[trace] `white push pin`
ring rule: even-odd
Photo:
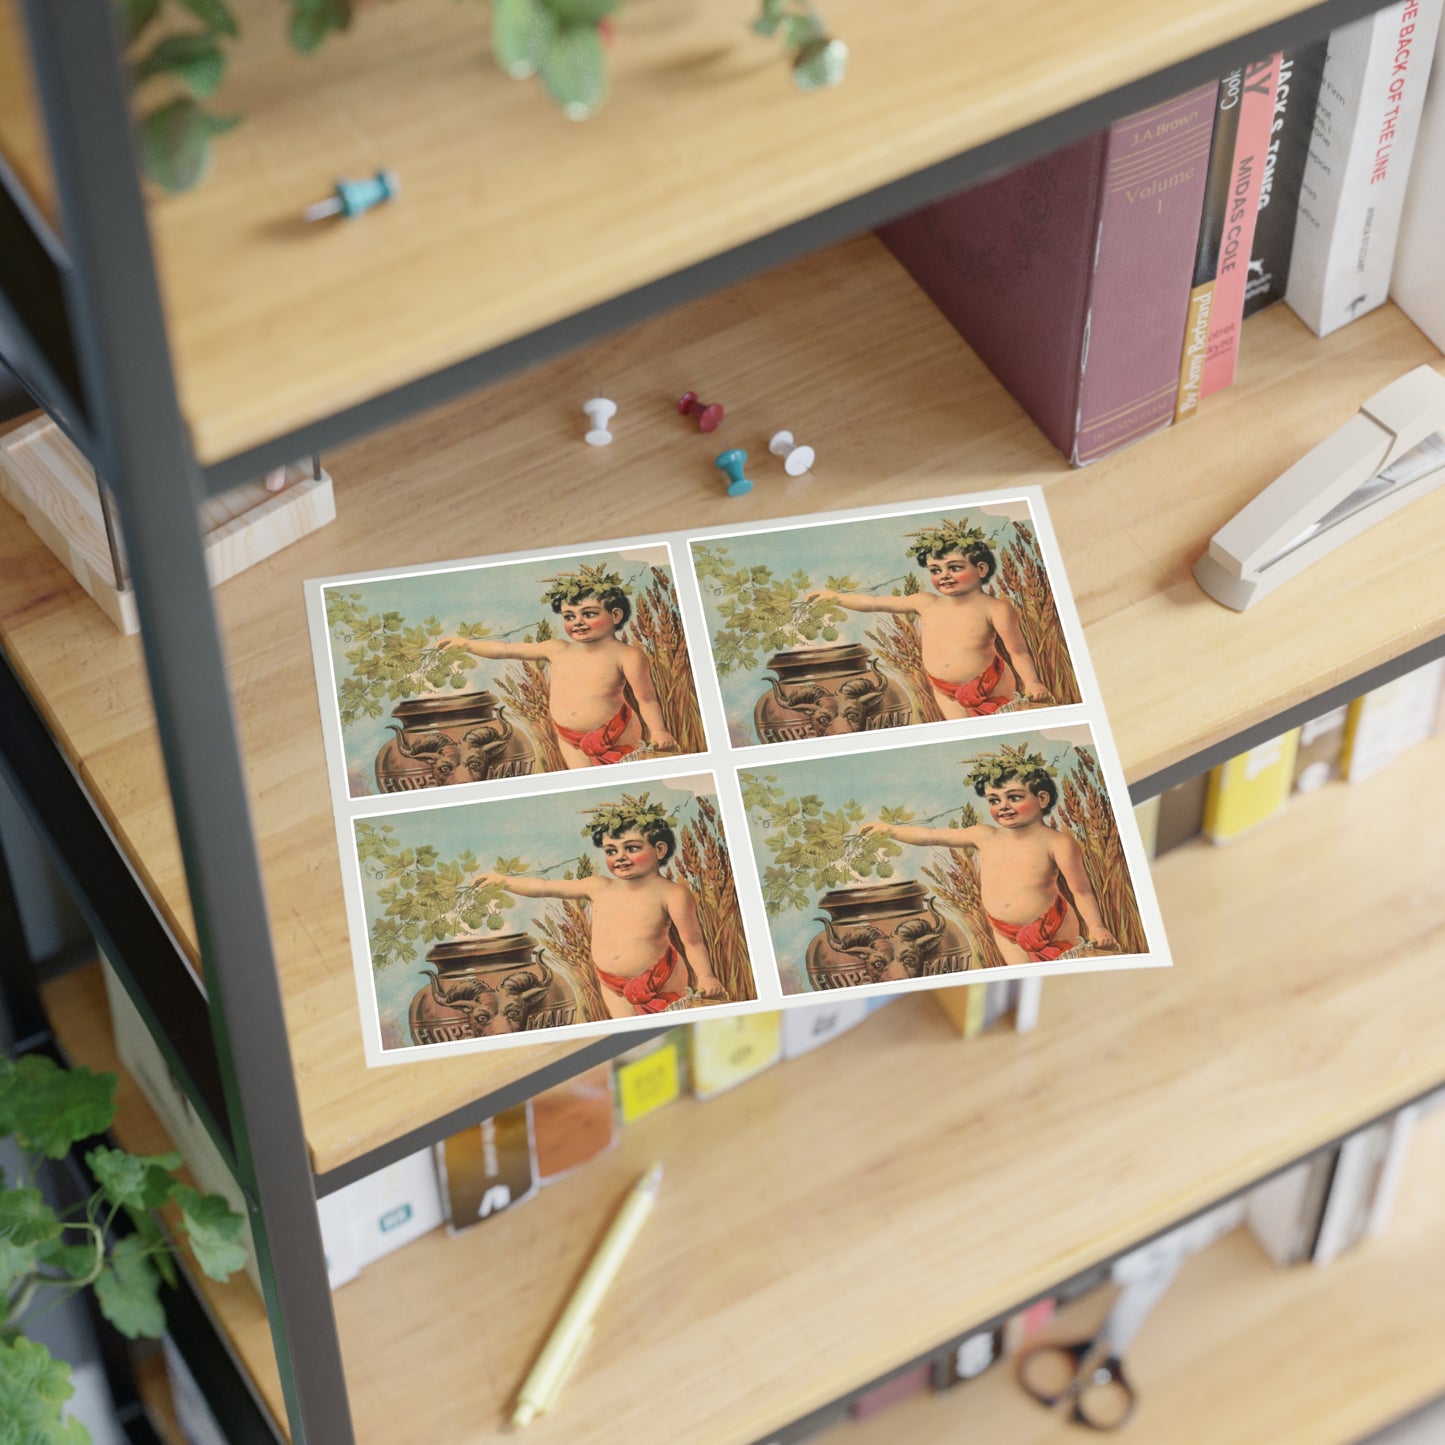
[[[592,446],[607,446],[613,441],[613,435],[607,428],[607,424],[616,413],[618,407],[611,400],[601,397],[594,397],[583,404],[583,410],[589,419],[591,427],[585,435],[585,441]]]
[[[809,446],[795,444],[793,434],[788,430],[780,430],[769,441],[769,451],[784,458],[784,469],[789,476],[800,476],[812,469],[815,458],[815,450]]]

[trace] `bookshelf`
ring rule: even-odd
[[[1196,1440],[1266,1439],[1286,1445],[1356,1440],[1426,1404],[1445,1386],[1445,1371],[1433,1346],[1445,1327],[1445,1270],[1438,1245],[1445,1185],[1445,1120],[1437,1114],[1422,1125],[1411,1145],[1408,1169],[1388,1231],[1325,1269],[1277,1269],[1242,1230],[1190,1261],[1146,1325],[1128,1359],[1141,1400],[1129,1432],[1156,1445],[1183,1445]],[[1078,1430],[1033,1404],[1014,1385],[1008,1364],[947,1395],[913,1399],[869,1421],[843,1425],[819,1438],[816,1445],[951,1445],[964,1436],[1027,1445],[1063,1445],[1078,1438]],[[1057,1316],[1060,1337],[1082,1336],[1103,1316],[1107,1295],[1082,1300]]]
[[[339,521],[215,592],[215,630],[204,597],[160,543],[137,567],[138,590],[167,594],[149,652],[117,634],[23,526],[0,526],[0,645],[47,729],[193,970],[202,956],[191,889],[211,916],[207,966],[241,995],[276,962],[280,1001],[216,1006],[236,1048],[223,1070],[245,1084],[262,1216],[283,1260],[270,1317],[248,1285],[209,1305],[277,1419],[310,1395],[308,1439],[331,1441],[377,1437],[400,1390],[438,1412],[427,1439],[491,1422],[585,1245],[596,1199],[571,1186],[458,1242],[435,1236],[336,1295],[341,1363],[327,1360],[332,1319],[305,1219],[311,1190],[387,1161],[576,1060],[566,1048],[364,1071],[299,584],[306,577],[528,546],[1002,486],[1044,485],[1130,779],[1148,780],[1445,634],[1439,582],[1441,494],[1351,548],[1349,587],[1321,571],[1242,617],[1215,607],[1187,577],[1187,563],[1225,517],[1388,379],[1439,354],[1391,307],[1319,344],[1281,309],[1252,321],[1239,382],[1189,425],[1072,474],[875,241],[840,237],[1220,70],[1285,34],[1320,35],[1368,6],[1208,0],[1175,17],[1130,0],[1031,11],[1028,48],[1001,13],[929,0],[904,33],[862,0],[827,7],[856,57],[844,88],[800,102],[774,53],[739,64],[746,4],[693,7],[676,27],[642,4],[620,32],[613,101],[583,132],[567,127],[539,93],[486,70],[477,15],[437,0],[365,8],[358,30],[305,64],[283,50],[276,14],[242,0],[247,38],[225,96],[248,114],[211,182],[190,196],[127,211],[129,159],[75,170],[90,207],[71,233],[78,312],[121,294],[148,325],[140,359],[170,345],[179,415],[164,370],[134,365],[124,330],[76,343],[148,424],[105,440],[125,504],[160,530],[194,498],[184,473],[199,462],[198,491],[325,441]],[[1420,909],[1434,887],[1417,858],[1370,845],[1370,875],[1410,920],[1388,1008],[1379,988],[1317,958],[1283,976],[1213,959],[1209,930],[1233,924],[1228,888],[1313,880],[1325,833],[1299,831],[1293,860],[1257,849],[1232,881],[1206,849],[1166,863],[1195,965],[1162,976],[1051,985],[1040,1041],[999,1041],[967,1053],[922,1006],[896,1005],[858,1035],[712,1106],[681,1105],[657,1125],[708,1176],[691,1131],[705,1118],[721,1153],[762,1170],[825,1234],[810,1296],[765,1277],[789,1253],[784,1229],[743,1273],[726,1267],[729,1223],[699,1244],[677,1227],[657,1249],[688,1280],[699,1249],[719,1262],[681,1290],[651,1271],[651,1314],[632,1335],[665,1376],[668,1410],[682,1410],[695,1357],[735,1438],[785,1422],[1444,1078],[1445,1066],[1416,1027],[1441,959]],[[858,1160],[815,1140],[801,1187],[785,1178],[785,1148],[813,1137],[804,1109],[834,1107],[836,1061],[879,1039],[935,1082],[935,1125],[960,1138],[984,1115],[955,1103],[958,1080],[1041,1088],[1035,1069],[1101,1070],[1077,1029],[1111,1038],[1109,1100],[1152,1139],[1184,1113],[1203,1137],[1153,1184],[1112,1156],[1126,1136],[1079,1129],[1076,1097],[1036,1142],[1073,1150],[1080,1174],[1128,1186],[1118,1212],[1099,1201],[1041,1251],[1017,1232],[979,1282],[944,1290],[932,1256],[914,1239],[898,1278],[921,1289],[921,1305],[879,1275],[882,1258],[829,1192]],[[759,457],[780,425],[820,448],[814,477],[762,483],[742,507],[717,495],[710,443],[678,422],[671,398],[690,385],[714,392],[754,430],[731,438]],[[59,227],[57,188],[11,47],[0,43],[0,147]],[[292,217],[336,176],[383,164],[401,171],[406,199],[359,224],[306,231]],[[773,1318],[799,1320],[840,1278],[851,1303],[825,1370],[783,1378]],[[597,1349],[577,1382],[578,1411],[636,1424],[642,1406],[631,1358]],[[1258,1119],[1237,1120],[1236,1079],[1197,1052],[1218,1097],[1164,1078],[1178,1040],[1245,1052]],[[184,722],[229,695],[241,744],[187,755]],[[614,449],[583,448],[578,403],[601,385],[621,404]],[[712,1310],[729,1348],[740,1338],[759,1386],[742,1393],[711,1352]],[[934,1162],[913,1135],[896,1158],[879,1131],[872,1166],[927,1178]],[[477,1312],[475,1281],[498,1270],[510,1303],[506,1330]],[[998,1203],[978,1182],[949,1173],[948,1207],[989,1216]],[[457,1337],[486,1357],[468,1410],[457,1407]],[[985,1140],[1024,1187],[1044,1183],[1041,1160]],[[85,1023],[94,1049],[100,1025],[57,984],[56,1031]],[[685,1360],[658,1345],[655,1320],[681,1313]],[[283,1159],[272,1122],[295,1117],[300,1148]],[[639,1161],[623,1153],[594,1178],[617,1185]],[[0,0],[0,42],[17,34],[15,0]],[[1144,1052],[1116,1017],[1169,1041]],[[278,1370],[271,1332],[289,1339],[295,1369]],[[280,1071],[297,1099],[262,1109]],[[148,235],[162,291],[147,311]],[[606,331],[601,340],[526,371],[523,365]],[[417,1324],[400,1350],[388,1329],[404,1311]],[[1325,1083],[1293,1077],[1292,1070],[1328,1063]],[[433,411],[421,406],[516,372]],[[94,26],[71,47],[93,61]]]
[[[535,1422],[536,1440],[598,1445],[637,1439],[685,1438],[700,1409],[717,1425],[709,1440],[750,1442],[994,1317],[1445,1081],[1445,1044],[1417,1024],[1445,1012],[1445,943],[1431,841],[1445,793],[1445,738],[1424,745],[1371,785],[1337,785],[1294,800],[1274,822],[1227,848],[1191,844],[1157,861],[1156,875],[1176,968],[1050,980],[1039,1030],[963,1041],[926,998],[905,997],[826,1048],[779,1066],[712,1102],[683,1101],[625,1131],[619,1148],[520,1207],[452,1239],[439,1230],[372,1266],[334,1297],[358,1439],[368,1445],[405,1445],[413,1439],[501,1440],[512,1395],[616,1198],[656,1158],[666,1163],[666,1192],[556,1415]],[[93,971],[52,984],[48,1002],[66,1052],[112,1067],[102,991]],[[279,1408],[264,1313],[247,1283],[199,1285],[274,1410]],[[130,1147],[160,1148],[145,1106],[128,1089],[118,1132]],[[1406,1376],[1420,1394],[1380,1405],[1375,1424],[1445,1385],[1445,1367]],[[478,1342],[467,1372],[457,1370],[455,1340]],[[1402,808],[1396,789],[1407,770],[1412,797]],[[1314,896],[1308,915],[1279,901]],[[1334,886],[1322,897],[1313,886],[1322,869]]]
[[[327,456],[341,501],[337,521],[217,589],[313,1169],[323,1174],[570,1052],[562,1046],[366,1071],[355,1040],[359,1025],[301,585],[303,579],[406,561],[501,552],[552,536],[560,546],[648,530],[991,488],[1006,480],[1045,487],[1128,777],[1144,777],[1445,630],[1435,537],[1445,531],[1445,493],[1437,493],[1351,548],[1357,584],[1346,593],[1320,568],[1262,607],[1235,615],[1204,597],[1187,573],[1195,548],[1260,485],[1388,378],[1439,353],[1392,307],[1320,343],[1280,307],[1252,321],[1239,382],[1198,420],[1073,474],[878,242],[860,237]],[[0,640],[153,897],[194,959],[195,934],[139,644],[115,631],[32,534],[17,525],[0,542]],[[817,476],[762,482],[745,509],[717,493],[711,439],[688,431],[671,408],[675,392],[699,375],[764,437],[785,423],[820,445]],[[582,447],[572,413],[595,372],[619,401],[618,444],[602,451]],[[602,526],[546,484],[568,476],[606,513]],[[505,487],[510,508],[456,507],[457,495],[498,496]],[[1230,685],[1223,691],[1201,658],[1229,659]],[[860,299],[846,310],[835,303],[844,287]],[[1435,617],[1422,616],[1422,599],[1439,598]],[[843,417],[831,398],[857,398]]]

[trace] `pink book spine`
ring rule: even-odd
[[[1085,464],[1172,422],[1211,143],[1217,86],[1213,82],[1173,101],[1118,121],[1109,131],[1093,250],[1095,256],[1078,395],[1074,463]]]
[[[1221,246],[1200,395],[1206,397],[1232,384],[1236,370],[1246,288],[1268,150],[1281,57],[1278,53],[1246,65],[1243,71],[1231,190]]]

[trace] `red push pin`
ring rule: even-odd
[[[721,424],[724,414],[723,406],[715,403],[709,404],[701,403],[695,391],[687,391],[678,399],[677,406],[679,413],[685,416],[691,415],[697,418],[700,431],[705,433],[713,431]]]

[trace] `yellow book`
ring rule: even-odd
[[[1215,844],[1227,843],[1273,816],[1288,797],[1292,785],[1299,730],[1293,729],[1227,761],[1211,772],[1205,804],[1203,832]]]
[[[983,982],[976,985],[941,988],[932,991],[930,995],[964,1038],[975,1037],[983,1031],[986,1013],[987,991]]]
[[[684,1089],[686,1029],[676,1028],[660,1038],[619,1057],[614,1072],[619,1119],[624,1125],[632,1123],[677,1099]]]
[[[698,1098],[707,1099],[756,1075],[779,1060],[782,1052],[782,1031],[780,1014],[769,1012],[722,1018],[701,1020],[692,1025],[691,1055],[693,1090]]]

